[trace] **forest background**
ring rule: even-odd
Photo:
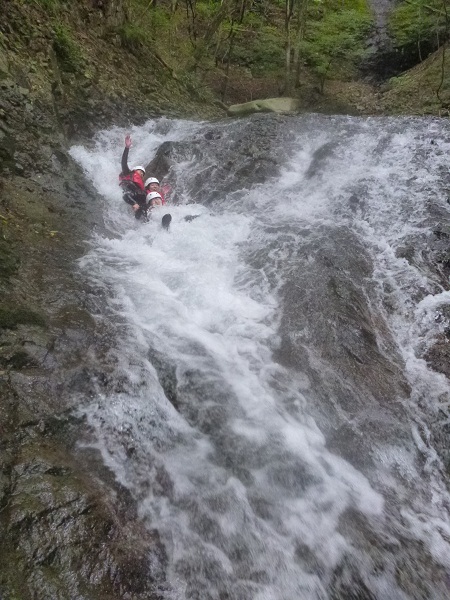
[[[446,76],[445,53],[449,29],[449,0],[401,0],[397,2],[374,0],[124,0],[125,20],[105,32],[105,36],[115,37],[121,46],[140,60],[155,60],[192,91],[206,99],[215,97],[228,104],[275,96],[295,96],[303,98],[305,106],[319,102],[327,92],[337,99],[356,93],[364,101],[367,89],[347,85],[357,82],[369,84],[378,91],[385,92],[405,85],[397,76],[440,51],[434,66],[420,84],[428,89],[429,95],[422,112],[448,109],[450,84]],[[55,41],[54,46],[68,69],[74,72],[82,65],[82,50],[78,51],[70,27],[64,24],[64,18],[54,28]],[[42,6],[56,22],[71,5],[63,0],[32,0]],[[93,0],[93,4],[102,5],[102,0]]]

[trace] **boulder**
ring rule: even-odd
[[[149,176],[156,177],[161,181],[168,173],[174,161],[172,157],[174,150],[174,143],[169,141],[163,143],[158,149],[154,158],[146,167],[146,174]]]
[[[232,105],[228,108],[228,116],[239,116],[259,112],[274,112],[283,114],[297,112],[300,107],[300,102],[298,99],[285,97],[286,98],[275,98],[259,100],[256,100],[242,104]]]

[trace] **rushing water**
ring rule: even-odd
[[[159,226],[161,212],[148,225],[135,222],[116,185],[125,131],[117,129],[99,134],[93,148],[74,147],[72,153],[105,198],[106,221],[112,235],[97,236],[80,266],[93,287],[108,292],[110,313],[120,335],[102,358],[109,379],[96,398],[82,405],[105,461],[134,496],[144,525],[158,531],[168,556],[166,565],[153,558],[156,587],[162,598],[240,600],[450,598],[450,506],[442,447],[435,447],[430,427],[445,431],[450,401],[448,381],[429,369],[422,355],[447,324],[437,311],[450,302],[437,271],[427,261],[427,242],[437,222],[447,218],[449,125],[438,120],[333,118],[312,115],[294,118],[260,117],[214,124],[159,120],[133,130],[132,162],[149,163],[162,141],[175,141],[170,175],[179,203],[169,208],[173,218],[169,234]],[[201,215],[190,223],[183,219],[189,214]]]

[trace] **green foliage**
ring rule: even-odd
[[[369,14],[368,5],[367,0],[313,0],[313,4],[320,8],[324,12],[338,12],[355,11],[361,14]]]
[[[61,24],[54,25],[53,34],[53,48],[60,66],[64,71],[74,73],[82,69],[83,65],[83,56],[79,46],[73,38],[69,29]]]
[[[322,19],[310,22],[305,37],[301,44],[301,53],[307,63],[320,79],[322,90],[325,79],[330,76],[332,69],[336,69],[337,62],[341,65],[341,71],[346,72],[347,76],[351,75],[360,61],[366,53],[365,40],[372,26],[372,20],[367,12],[354,9],[349,9],[336,12],[326,12]]]
[[[39,5],[41,7],[46,11],[51,14],[56,14],[58,11],[60,7],[63,2],[63,0],[34,0],[35,4]]]
[[[156,50],[163,60],[176,69],[179,78],[186,71],[208,78],[208,74],[215,73],[218,67],[227,68],[229,59],[232,65],[247,69],[256,77],[282,77],[285,66],[285,0],[263,0],[247,3],[243,21],[239,21],[240,2],[217,0],[195,0],[195,18],[182,2],[173,13],[174,3],[168,0],[158,0],[156,6],[149,0],[126,0],[129,22],[118,30],[123,47],[136,54],[141,54],[145,49]],[[299,3],[295,3],[291,27],[292,59],[299,48],[302,61],[309,65],[322,83],[330,75],[348,78],[352,75],[365,50],[365,38],[371,26],[371,17],[366,0],[309,0],[306,15]],[[197,94],[195,82],[185,81],[186,86]],[[300,28],[298,21],[299,17],[305,21]],[[297,37],[299,31],[304,34],[301,41]]]
[[[127,22],[117,29],[117,30],[122,46],[134,54],[138,54],[142,47],[149,42],[149,34],[143,26],[134,24],[129,22]]]
[[[443,34],[445,30],[445,15],[442,0],[408,0],[408,2],[401,2],[393,12],[390,21],[390,29],[397,46],[402,46],[415,45],[419,42],[426,42],[430,41],[434,42],[439,34]]]
[[[161,36],[166,37],[171,25],[171,17],[169,13],[165,8],[157,6],[154,8],[148,0],[130,0],[128,4],[128,12],[129,20],[115,30],[119,37],[123,47],[135,55],[140,55],[145,48],[149,49],[152,46],[157,42],[159,52],[162,43]]]
[[[161,32],[167,32],[170,27],[170,15],[160,7],[156,7],[150,11],[147,16],[150,28],[150,33],[157,39]]]
[[[15,329],[19,324],[36,325],[41,327],[45,327],[45,320],[43,316],[29,309],[21,307],[10,308],[2,306],[0,309],[0,328],[9,329]]]
[[[128,22],[129,29],[134,28],[134,32],[129,32],[132,37],[140,31],[143,35],[140,43],[145,44],[145,38],[155,39],[157,32],[162,29],[166,31],[169,28],[172,16],[167,8],[163,5],[154,7],[150,0],[128,0],[128,6],[129,24]]]
[[[204,1],[198,1],[196,4],[197,16],[200,21],[204,21],[206,23],[215,16],[217,11],[220,6],[216,2],[208,0]]]
[[[209,102],[213,102],[214,98],[209,88],[201,83],[197,76],[193,73],[184,72],[178,76],[178,80],[182,83],[189,93],[193,95],[200,100]]]
[[[253,75],[261,75],[282,69],[284,62],[284,44],[282,31],[277,27],[260,24],[260,27],[254,30],[246,32],[236,43],[234,51],[233,62],[251,69]]]

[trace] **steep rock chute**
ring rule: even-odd
[[[121,140],[116,131],[100,135],[94,149],[74,148],[72,153],[108,200],[107,218],[114,239],[99,237],[80,265],[93,284],[111,290],[110,313],[121,325],[121,339],[104,358],[109,375],[101,394],[83,409],[107,464],[136,499],[144,524],[159,531],[168,557],[169,597],[303,599],[367,598],[405,600],[420,597],[445,598],[448,593],[449,533],[450,527],[446,445],[450,384],[428,366],[423,358],[437,336],[445,335],[447,322],[442,309],[450,300],[443,272],[434,260],[442,250],[435,244],[437,214],[442,228],[448,221],[446,167],[449,127],[443,122],[416,119],[362,119],[308,115],[299,117],[259,116],[213,124],[155,120],[134,131],[136,160],[149,160],[163,143],[171,142],[169,176],[180,204],[171,207],[171,235],[158,229],[158,223],[135,224],[114,185]]]

